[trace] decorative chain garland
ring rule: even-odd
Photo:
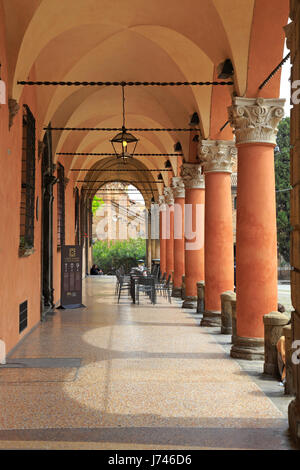
[[[174,171],[170,168],[166,169],[132,169],[124,168],[126,169],[119,168],[121,169],[72,169],[69,171],[77,171],[96,172],[94,171],[103,172],[109,172],[113,171],[122,172],[126,171],[129,172],[129,171],[136,172],[149,172],[153,171],[162,172]]]
[[[136,180],[138,181],[128,181],[127,184],[138,183],[146,183],[153,184],[155,183],[164,184],[164,182],[159,180],[157,181],[142,181]],[[101,182],[110,183],[113,181],[101,180],[77,180],[78,184],[79,182],[86,183],[96,183]]]
[[[121,87],[128,86],[202,86],[219,85],[224,86],[233,85],[233,81],[213,81],[199,82],[195,81],[191,82],[151,82],[143,81],[145,82],[135,81],[136,82],[131,81],[127,82],[123,81],[119,82],[116,81],[112,82],[108,81],[104,82],[100,81],[60,81],[17,81],[18,86],[19,85],[55,86],[123,86]]]
[[[78,127],[74,128],[68,127],[44,127],[44,130],[59,131],[65,130],[70,131],[104,131],[111,132],[122,131],[122,128],[88,128]],[[199,131],[200,133],[200,129],[192,127],[190,128],[126,128],[126,130],[131,132],[140,131],[149,131],[153,132],[160,131],[172,132],[183,131],[189,132],[194,131]]]
[[[277,66],[269,75],[262,83],[259,87],[259,90],[261,90],[271,79],[280,69],[289,58],[290,57],[290,53],[289,52]]]
[[[85,152],[79,153],[73,152],[75,153],[69,152],[59,152],[55,154],[57,155],[72,156],[115,156],[115,154],[113,153],[91,153]],[[183,156],[183,154],[179,153],[165,153],[157,154],[153,153],[153,154],[142,153],[140,154],[134,154],[134,157],[139,156]]]

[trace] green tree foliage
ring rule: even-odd
[[[97,210],[100,206],[104,205],[104,203],[103,199],[95,195],[92,202],[92,211],[93,215],[95,215]]]
[[[123,265],[126,271],[130,270],[131,267],[136,266],[139,259],[145,259],[146,253],[146,241],[141,238],[136,239],[110,241],[104,240],[105,241],[98,240],[93,246],[93,262],[98,265],[100,269],[102,269],[104,273],[109,273]]]
[[[286,117],[280,122],[277,137],[277,146],[275,150],[275,166],[276,196],[277,222],[277,232],[279,252],[286,262],[289,263],[290,257],[290,234],[291,230],[290,221],[290,191],[288,190],[290,187],[290,118]]]

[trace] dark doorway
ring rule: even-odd
[[[52,159],[52,143],[51,130],[47,129],[43,140],[42,161],[42,208],[41,215],[42,219],[41,254],[41,320],[43,321],[48,313],[53,309],[54,305],[53,272],[53,187],[57,180],[57,178],[53,175],[55,168]]]

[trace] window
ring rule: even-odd
[[[64,167],[60,164],[58,164],[57,177],[58,177],[57,198],[57,246],[60,247],[64,245],[65,241],[65,188]]]
[[[27,328],[28,318],[28,304],[27,300],[25,301],[19,305],[19,333],[20,333],[25,329]]]
[[[237,207],[237,197],[234,197],[234,208],[236,211]]]
[[[35,203],[35,120],[28,106],[24,104],[23,111],[23,125],[22,148],[22,165],[21,188],[20,221],[20,253],[24,254],[28,249],[32,249],[34,245],[34,225]]]

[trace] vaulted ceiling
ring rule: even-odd
[[[219,129],[227,119],[227,107],[230,103],[232,93],[242,96],[257,96],[259,84],[282,59],[284,40],[283,28],[288,18],[288,0],[150,0],[1,0],[5,17],[10,96],[18,101],[22,97],[23,87],[17,84],[17,80],[71,81],[211,81],[217,78],[217,65],[229,58],[234,66],[234,86],[163,86],[149,87],[142,86],[126,87],[126,125],[133,128],[187,128],[193,112],[198,112],[202,138],[232,139],[230,127],[219,133]],[[40,127],[40,140],[49,121],[53,127],[122,127],[122,100],[121,87],[109,86],[66,87],[36,86],[37,105]],[[112,132],[99,132],[53,131],[53,152],[111,152]],[[190,159],[189,132],[151,132],[137,131],[139,153],[173,153],[175,143],[181,141],[185,161]],[[100,168],[107,164],[107,157],[60,157],[67,170],[79,168]],[[136,157],[133,168],[163,169],[165,157]],[[280,74],[279,73],[261,93],[266,97],[278,97]],[[173,173],[177,175],[181,161],[178,157],[170,157]],[[72,172],[76,181],[86,176],[84,172]],[[156,180],[157,172],[150,172],[147,178],[152,181]],[[134,171],[128,173],[132,180],[137,179]],[[169,184],[168,173],[163,175],[165,183]],[[107,172],[105,178],[112,179]]]

